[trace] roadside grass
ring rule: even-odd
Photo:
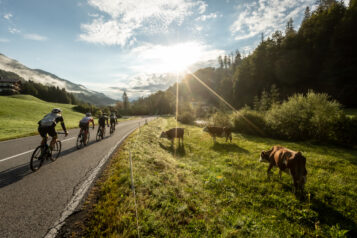
[[[130,184],[129,147],[132,153],[134,177],[137,198],[140,235],[144,237],[324,237],[357,236],[357,151],[330,146],[319,146],[307,143],[297,143],[237,134],[233,134],[233,144],[225,143],[223,139],[218,139],[219,144],[213,145],[211,137],[196,126],[178,125],[186,128],[184,147],[178,147],[178,142],[172,149],[169,140],[159,139],[160,131],[175,127],[174,119],[159,118],[132,134],[124,143],[114,158],[95,194],[95,202],[85,222],[86,229],[83,235],[90,237],[132,237],[137,235],[134,200]],[[308,179],[306,186],[306,199],[300,200],[293,195],[291,178],[286,174],[279,180],[276,168],[270,182],[266,177],[267,164],[258,162],[260,152],[270,148],[278,143],[292,149],[301,151],[307,158]]]

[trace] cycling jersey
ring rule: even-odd
[[[108,126],[108,117],[106,116],[101,116],[98,121],[99,125],[103,127],[104,127],[106,123]]]
[[[48,133],[51,137],[53,137],[57,136],[57,132],[56,132],[55,128],[58,122],[61,122],[61,126],[64,132],[65,131],[66,132],[67,131],[64,122],[64,120],[61,114],[59,113],[52,113],[52,112],[48,114],[42,119],[38,122],[39,125],[38,130],[40,134],[42,137],[46,137]]]

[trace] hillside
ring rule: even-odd
[[[37,122],[46,114],[56,107],[62,108],[65,122],[67,128],[73,128],[78,126],[78,122],[83,116],[83,114],[73,111],[72,109],[74,105],[67,104],[49,103],[32,96],[26,95],[18,95],[14,96],[0,96],[0,140],[5,140],[35,134],[37,134]]]
[[[58,86],[59,88],[63,88],[68,92],[73,93],[76,97],[78,99],[82,101],[97,105],[106,105],[113,104],[117,101],[106,96],[102,93],[87,89],[85,86],[73,83],[48,72],[38,69],[31,69],[25,66],[19,62],[4,55],[0,53],[0,69],[18,74],[18,75],[28,82],[29,80],[49,86]]]

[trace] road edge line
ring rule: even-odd
[[[118,146],[130,135],[138,128],[135,128],[131,130],[120,140],[119,140],[101,160],[97,166],[93,171],[82,184],[65,208],[61,215],[60,219],[57,220],[44,237],[47,238],[54,238],[57,236],[58,232],[62,227],[65,223],[65,220],[73,213],[80,203],[97,176],[103,166],[112,155]]]

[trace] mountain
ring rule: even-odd
[[[31,69],[25,66],[17,61],[6,56],[0,53],[0,69],[11,72],[15,73],[22,77],[24,80],[29,81],[29,80],[49,86],[57,86],[60,88],[64,88],[66,91],[74,94],[76,98],[82,101],[97,105],[108,105],[113,104],[117,101],[105,95],[105,94],[94,91],[89,89],[82,85],[73,83],[48,72],[38,69]]]

